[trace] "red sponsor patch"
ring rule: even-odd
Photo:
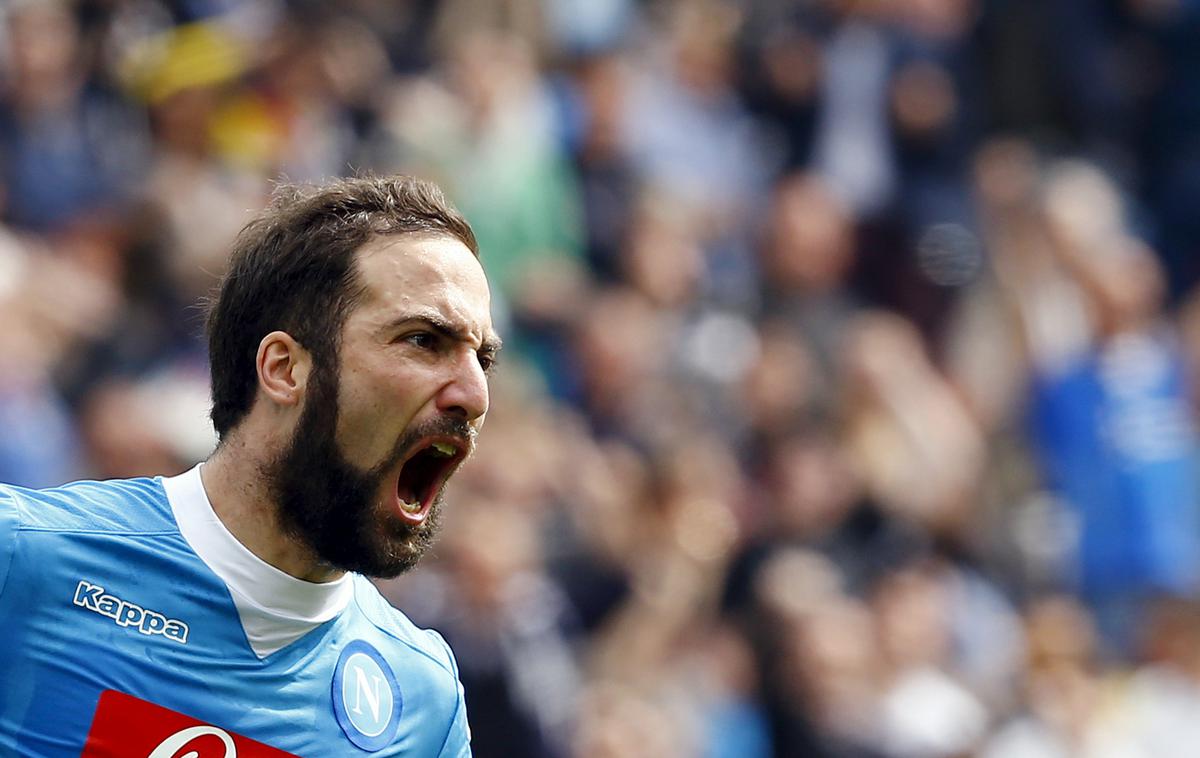
[[[81,758],[180,758],[185,755],[200,758],[299,758],[294,755],[160,706],[117,691],[107,690],[102,693]]]

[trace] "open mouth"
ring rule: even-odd
[[[442,487],[450,475],[466,456],[467,448],[463,441],[453,438],[430,438],[422,441],[404,462],[398,475],[396,491],[401,515],[405,520],[415,524],[423,522]]]

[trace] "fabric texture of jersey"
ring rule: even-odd
[[[453,656],[439,634],[419,629],[383,600],[370,582],[356,575],[337,615],[306,627],[285,646],[253,647],[229,586],[200,557],[179,529],[161,478],[79,483],[45,491],[0,486],[0,756],[71,757],[175,756],[187,748],[201,755],[392,756],[470,756],[464,700]]]

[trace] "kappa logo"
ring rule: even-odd
[[[74,605],[81,607],[112,619],[119,626],[135,628],[144,635],[161,635],[181,644],[186,644],[189,631],[188,625],[182,621],[169,618],[163,614],[105,593],[104,587],[81,579],[77,586],[73,601]]]
[[[343,649],[336,664],[332,684],[332,698],[335,717],[343,731],[353,744],[367,752],[375,752],[389,745],[397,732],[402,705],[401,696],[394,674],[384,658],[374,647],[362,640],[353,640]]]

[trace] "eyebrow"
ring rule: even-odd
[[[469,342],[471,337],[467,329],[457,322],[450,321],[437,314],[423,312],[403,315],[389,322],[387,326],[389,330],[396,329],[414,322],[421,322],[442,336],[460,342]],[[502,341],[494,332],[483,336],[477,352],[491,354],[498,353],[504,345]]]

